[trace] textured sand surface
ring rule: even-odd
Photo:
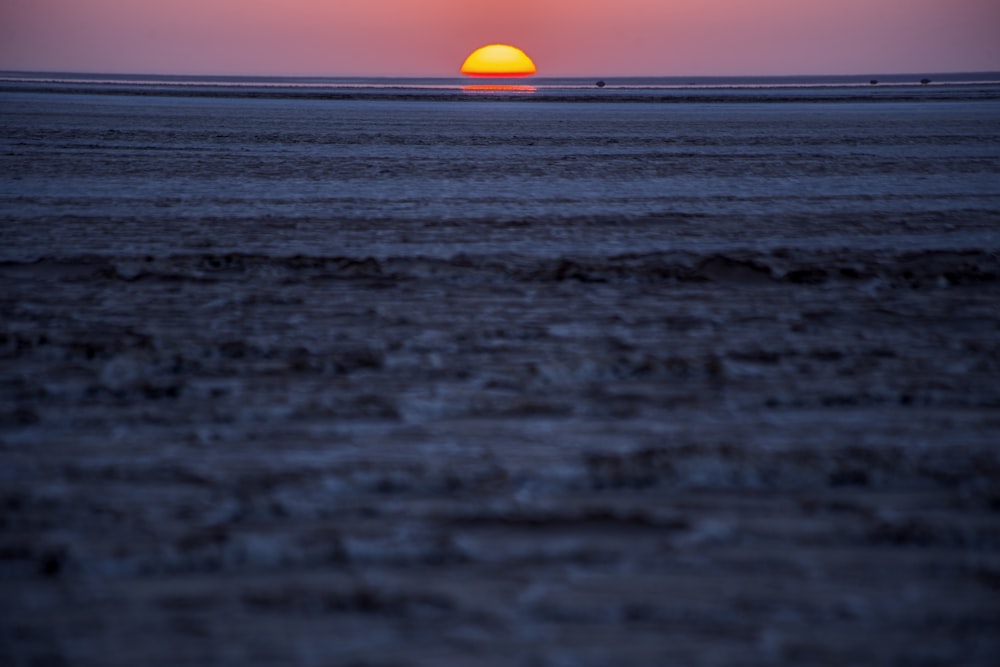
[[[279,135],[310,107],[197,108],[198,126],[180,102],[130,115],[122,100],[73,117],[51,93],[6,114],[0,329],[0,662],[17,665],[993,665],[1000,650],[1000,244],[996,231],[1000,140],[982,108],[929,107],[927,125],[907,126],[890,103],[849,118],[855,137],[881,138],[846,149],[842,133],[823,134],[835,108],[790,131],[818,137],[787,167],[788,140],[766,121],[697,126],[718,148],[640,151],[651,114],[637,119],[621,145],[595,142],[587,131],[620,116],[587,107],[584,129],[561,134],[559,113],[532,124],[531,105],[516,105],[525,125],[508,174],[477,174],[483,141],[458,142],[426,157],[427,208],[369,219],[394,186],[377,171],[421,165],[420,137],[433,144],[454,131],[455,116],[483,105],[449,107],[441,121],[343,106],[345,148],[327,148],[331,183],[349,189],[340,159],[368,165],[353,205],[314,193],[300,216],[280,193],[300,193],[308,164],[281,155],[300,145],[273,133],[241,163],[237,148],[280,110]],[[585,178],[618,188],[628,214],[588,196],[567,165],[539,176],[548,190],[507,208],[507,176],[530,183],[530,141],[549,142],[538,161],[585,152]],[[222,185],[246,170],[241,191],[213,190],[212,174],[178,175],[200,160],[222,169]],[[677,167],[716,190],[656,194]],[[778,183],[798,172],[804,181],[782,193],[736,175],[750,170]],[[195,129],[215,157],[189,157],[176,144]],[[513,129],[482,129],[491,157]],[[867,203],[846,197],[853,188],[869,191]],[[378,130],[410,139],[387,145]],[[911,199],[920,177],[929,195]]]

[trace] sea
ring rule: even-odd
[[[993,665],[1000,648],[1000,446],[1000,73],[740,78],[414,79],[149,76],[0,72],[0,663],[16,665],[898,665]]]

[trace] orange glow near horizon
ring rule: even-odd
[[[492,44],[477,49],[468,56],[461,68],[461,73],[469,76],[480,77],[521,77],[534,75],[537,71],[535,64],[521,49],[505,44]]]

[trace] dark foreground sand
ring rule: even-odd
[[[0,264],[3,382],[0,657],[12,665],[993,665],[1000,649],[1000,264],[995,249],[958,251],[803,251],[649,254],[597,258],[460,257],[453,259],[263,256],[216,253],[158,257],[80,255]]]

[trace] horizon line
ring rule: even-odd
[[[483,77],[468,76],[457,72],[453,74],[334,74],[218,73],[110,71],[0,69],[0,76],[19,75],[37,76],[50,75],[132,77],[188,77],[192,78],[305,79],[443,79],[473,81]],[[701,79],[727,79],[768,78],[781,79],[811,77],[869,77],[874,76],[897,77],[923,76],[988,75],[1000,75],[1000,70],[914,70],[897,72],[881,71],[868,71],[844,73],[814,72],[770,74],[588,74],[538,74],[527,76],[499,78],[517,78],[521,80],[567,79],[626,79],[649,78],[678,79],[690,78]]]

